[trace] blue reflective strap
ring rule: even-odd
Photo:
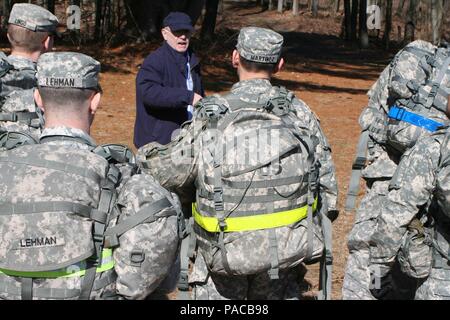
[[[396,106],[392,106],[388,114],[389,118],[397,120],[406,122],[411,124],[425,129],[431,132],[434,132],[438,130],[438,128],[444,126],[444,124],[411,112],[407,111],[406,109],[400,108]]]

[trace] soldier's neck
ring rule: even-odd
[[[261,79],[265,79],[270,81],[271,76],[266,72],[250,72],[243,70],[242,69],[239,73],[239,81],[252,80]]]
[[[45,128],[65,127],[75,129],[79,129],[83,131],[87,134],[90,135],[90,125],[84,121],[71,120],[67,119],[55,119],[51,117],[47,117],[45,123]]]
[[[12,50],[11,53],[12,56],[16,56],[20,57],[25,58],[34,62],[37,62],[38,59],[41,54],[41,52],[28,53],[20,50],[15,49],[17,50]]]

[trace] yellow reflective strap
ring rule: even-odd
[[[11,276],[25,277],[40,278],[52,278],[71,277],[75,277],[84,276],[86,271],[84,262],[78,264],[74,264],[65,268],[51,271],[31,272],[18,271],[3,269],[0,268],[0,274],[5,274]],[[112,269],[114,266],[114,261],[112,257],[112,249],[104,249],[102,252],[102,265],[96,268],[96,272],[98,273],[106,271]]]
[[[300,208],[268,214],[264,214],[240,217],[233,217],[225,219],[226,225],[224,232],[233,232],[258,230],[272,228],[283,227],[297,222],[307,217],[308,206],[307,205]],[[215,217],[206,217],[201,215],[197,208],[196,203],[192,203],[192,211],[195,222],[208,232],[220,232],[218,219]],[[317,197],[313,204],[313,210],[316,210],[317,204]]]

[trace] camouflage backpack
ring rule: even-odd
[[[406,150],[412,147],[421,136],[434,132],[448,120],[446,115],[448,96],[450,92],[450,47],[436,47],[427,42],[418,40],[408,45],[396,55],[392,62],[391,80],[389,86],[389,102],[390,107],[388,115],[387,138],[387,144],[402,154]]]
[[[441,158],[440,158],[438,171],[436,177],[435,197],[437,205],[437,209],[432,212],[435,221],[433,228],[432,240],[433,254],[433,267],[438,268],[450,269],[450,244],[449,240],[450,214],[450,146],[450,130],[448,126],[445,129],[441,130],[441,134],[445,134],[441,145]]]
[[[450,255],[448,238],[450,222],[450,149],[450,132],[446,126],[431,135],[441,144],[441,149],[439,163],[435,178],[434,198],[427,205],[427,209],[412,221],[408,227],[408,231],[405,235],[398,255],[398,259],[402,271],[412,277],[419,278],[424,278],[428,276],[432,267],[450,269]]]
[[[2,52],[0,52],[0,131],[20,131],[30,133],[37,138],[40,133],[40,129],[43,124],[43,118],[39,108],[36,107],[33,95],[34,89],[37,85],[34,69],[29,67],[17,68],[9,62],[8,57]]]
[[[177,251],[179,237],[171,238],[164,234],[157,238],[153,235],[166,226],[164,218],[177,220],[180,210],[168,192],[155,187],[155,194],[144,197],[134,196],[131,201],[139,210],[134,214],[132,209],[125,207],[136,183],[126,183],[137,177],[134,156],[131,150],[122,145],[105,145],[91,148],[93,152],[47,143],[33,145],[31,141],[9,133],[13,140],[8,147],[9,151],[1,152],[0,159],[1,202],[0,209],[0,299],[69,299],[116,298],[116,287],[123,286],[122,291],[132,294],[140,285],[141,268],[144,268],[145,252],[139,249],[142,244],[158,242]],[[112,251],[113,247],[119,250],[124,246],[135,248],[124,257]],[[155,275],[161,276],[158,270],[165,270],[167,261],[154,262]],[[140,232],[129,235],[129,231],[144,224],[148,228],[147,233]],[[125,274],[121,283],[116,283],[117,267]],[[70,137],[53,136],[47,140],[78,140]],[[19,141],[19,147],[14,148],[14,141]],[[9,141],[4,136],[0,141]]]
[[[363,129],[357,148],[357,155],[353,164],[346,206],[347,211],[353,210],[358,192],[361,173],[367,159],[366,154],[369,137],[381,145],[385,146],[389,152],[399,157],[407,150],[413,146],[420,137],[428,135],[449,122],[445,114],[447,107],[448,96],[450,92],[450,48],[446,45],[437,47],[420,39],[409,44],[396,55],[369,92],[372,100],[375,91],[379,92],[375,102],[380,105],[379,109],[368,106],[362,113],[360,119]],[[370,118],[370,123],[365,123],[364,117]]]
[[[316,142],[294,125],[296,120],[291,109],[292,94],[284,88],[274,87],[270,100],[247,102],[232,94],[225,97],[226,105],[205,99],[199,116],[209,118],[206,130],[200,135],[199,146],[198,174],[196,180],[196,201],[192,207],[193,217],[195,221],[194,229],[199,249],[202,253],[208,266],[213,273],[228,275],[250,275],[268,271],[271,278],[278,279],[278,269],[290,268],[302,262],[311,262],[323,255],[323,236],[317,227],[321,217],[315,213],[318,201],[318,163],[315,156]]]

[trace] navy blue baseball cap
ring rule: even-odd
[[[163,21],[163,27],[170,27],[171,31],[175,31],[184,30],[194,31],[194,27],[192,25],[192,21],[190,17],[186,14],[182,12],[172,12],[167,15],[167,16]]]

